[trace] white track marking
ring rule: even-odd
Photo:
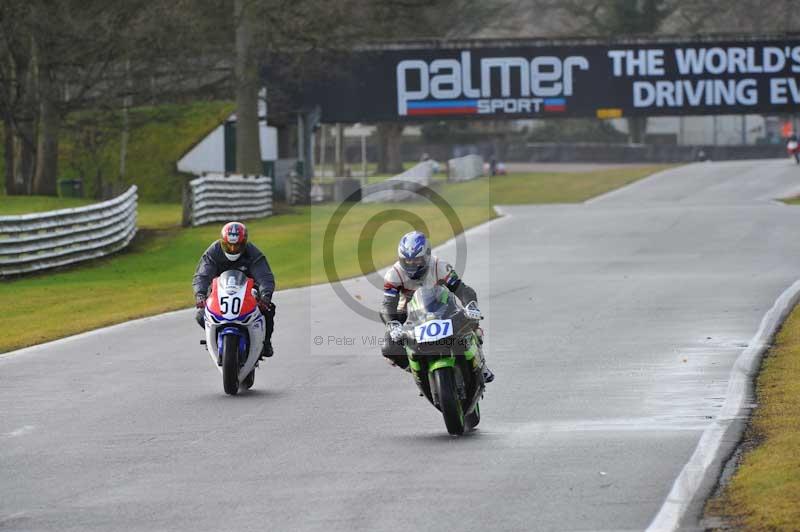
[[[695,450],[675,481],[665,501],[647,530],[651,532],[672,531],[678,528],[689,506],[696,495],[706,476],[711,473],[717,476],[718,470],[710,471],[710,467],[719,453],[723,437],[733,421],[740,419],[746,414],[746,402],[752,391],[754,377],[758,370],[762,356],[767,351],[770,342],[779,327],[800,299],[800,280],[784,291],[763,318],[758,330],[746,349],[739,355],[731,371],[725,401],[717,418],[705,429]]]

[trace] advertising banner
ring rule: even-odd
[[[463,118],[510,119],[556,117],[588,117],[611,118],[634,116],[764,113],[793,113],[800,102],[800,37],[779,39],[741,40],[648,41],[639,40],[622,43],[507,41],[471,41],[461,46],[454,42],[440,48],[409,44],[388,49],[353,52],[334,64],[334,72],[308,84],[302,93],[303,105],[321,105],[323,122],[421,121],[430,119]]]

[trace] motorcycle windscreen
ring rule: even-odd
[[[229,270],[224,272],[219,276],[218,285],[221,291],[228,294],[239,292],[243,286],[247,285],[247,277],[243,272],[236,270]]]
[[[469,332],[474,328],[474,322],[467,319],[463,312],[463,307],[457,296],[444,287],[439,285],[429,288],[421,288],[417,290],[408,305],[408,317],[406,321],[406,326],[415,327],[432,319],[452,321],[454,335],[460,336]]]
[[[408,316],[407,323],[419,323],[428,320],[431,316],[441,319],[452,313],[454,304],[450,299],[454,296],[444,287],[438,285],[433,287],[425,287],[417,289],[408,306]]]

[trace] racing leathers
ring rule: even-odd
[[[401,266],[397,262],[388,270],[384,278],[384,295],[380,314],[384,324],[393,321],[405,322],[407,315],[406,306],[418,288],[442,285],[446,287],[458,297],[462,304],[466,305],[474,300],[477,304],[477,296],[475,290],[464,283],[450,264],[432,254],[426,273],[419,279],[411,279]],[[408,365],[408,360],[402,343],[392,340],[387,330],[382,347],[382,355],[398,366],[405,369]]]
[[[265,333],[264,356],[271,356],[271,338],[274,328],[275,306],[272,302],[272,297],[275,287],[274,275],[264,254],[253,243],[247,243],[245,249],[235,261],[231,261],[226,256],[218,240],[208,247],[201,257],[194,275],[192,284],[196,300],[200,302],[205,300],[213,279],[228,270],[239,270],[249,277],[253,278],[258,294],[259,306],[265,308]],[[196,318],[199,325],[204,328],[205,324],[204,310],[199,303]]]

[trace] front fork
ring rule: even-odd
[[[217,362],[219,366],[222,366],[222,349],[224,337],[231,334],[238,337],[238,346],[237,359],[240,367],[242,364],[241,356],[249,352],[246,335],[239,329],[235,327],[225,327],[218,331],[217,338],[217,348],[218,358]]]

